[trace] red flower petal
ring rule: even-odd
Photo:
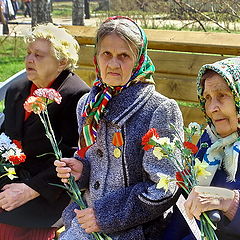
[[[190,149],[194,155],[195,154],[198,152],[198,147],[194,144],[190,142],[186,141],[187,142],[183,142],[185,143],[183,144],[185,148]]]
[[[161,137],[158,134],[156,129],[155,128],[151,128],[142,138],[142,145],[144,146],[143,149],[147,151],[148,150],[154,147],[154,145],[149,144],[150,139],[154,136],[157,138]]]
[[[19,164],[25,161],[26,157],[26,155],[25,154],[21,154],[20,156],[13,155],[9,156],[8,160],[14,164],[15,165]]]
[[[12,141],[19,149],[23,149],[22,146],[21,141],[19,141],[15,139],[12,140]]]
[[[175,176],[177,181],[178,181],[177,184],[179,187],[183,187],[187,188],[184,182],[183,176],[189,175],[190,171],[189,169],[186,169],[184,170],[180,172],[181,171],[176,172]]]

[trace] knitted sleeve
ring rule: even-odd
[[[224,211],[224,215],[230,220],[234,220],[233,219],[236,214],[239,207],[239,201],[240,199],[239,192],[238,190],[234,190],[235,195],[233,200],[229,208],[225,213]]]

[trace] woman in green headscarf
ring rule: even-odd
[[[64,182],[69,176],[70,171],[78,181],[80,189],[86,189],[84,196],[90,208],[83,210],[76,210],[76,204],[72,204],[64,211],[63,216],[67,230],[61,234],[60,239],[82,240],[91,239],[88,233],[101,231],[106,233],[114,240],[143,239],[160,240],[165,221],[163,214],[174,202],[176,187],[173,183],[167,192],[161,189],[156,189],[156,184],[159,180],[158,173],[174,176],[175,168],[167,159],[158,160],[150,151],[144,152],[141,145],[141,139],[150,128],[156,128],[159,134],[172,139],[173,130],[169,127],[170,123],[175,125],[181,136],[183,135],[181,113],[175,101],[171,100],[156,92],[152,75],[155,69],[147,53],[147,40],[144,31],[133,21],[126,17],[110,17],[100,27],[97,33],[95,55],[94,59],[97,73],[97,77],[90,93],[80,99],[77,110],[79,127],[79,149],[73,158],[55,162],[58,175]]]

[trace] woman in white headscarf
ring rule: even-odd
[[[239,137],[240,91],[240,58],[230,58],[211,64],[204,65],[200,70],[197,79],[198,91],[198,95],[202,110],[204,113],[208,124],[204,132],[199,141],[199,151],[196,156],[200,161],[208,163],[207,171],[212,174],[199,180],[200,187],[194,188],[188,197],[185,206],[186,211],[189,218],[200,218],[201,213],[208,211],[218,209],[222,219],[218,222],[216,233],[219,240],[235,240],[240,239],[240,233],[239,224],[240,220],[239,201],[240,178],[239,163],[240,142]],[[196,239],[190,233],[190,229],[183,227],[187,224],[182,218],[180,213],[176,212],[173,216],[172,221],[167,230],[165,240],[191,240]]]

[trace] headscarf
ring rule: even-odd
[[[238,165],[238,160],[240,149],[240,142],[239,133],[235,132],[230,135],[226,137],[222,137],[218,135],[214,126],[210,118],[206,114],[205,105],[205,101],[203,95],[203,87],[201,81],[203,76],[207,70],[213,70],[225,80],[229,87],[233,95],[235,103],[237,115],[240,116],[240,57],[234,58],[228,58],[224,60],[219,61],[212,64],[207,64],[202,67],[199,72],[197,79],[197,83],[198,97],[201,105],[201,109],[205,115],[208,125],[206,130],[213,144],[208,148],[203,158],[203,161],[209,164],[207,171],[211,172],[211,176],[207,177],[202,177],[199,181],[199,185],[210,185],[211,182],[217,169],[223,167],[227,174],[227,181],[235,181],[235,176],[237,171]]]
[[[112,97],[117,95],[130,86],[139,82],[154,84],[152,76],[155,70],[155,68],[151,60],[147,54],[147,38],[145,33],[141,27],[135,22],[131,19],[127,17],[119,16],[115,16],[107,19],[103,24],[109,21],[113,21],[119,19],[126,19],[130,21],[136,25],[141,35],[142,39],[142,46],[138,53],[138,57],[134,68],[130,78],[128,82],[123,86],[118,86],[114,87],[107,84],[102,81],[100,74],[99,68],[96,59],[96,55],[94,58],[94,62],[96,69],[97,77],[93,84],[98,90],[94,97],[87,103],[85,110],[82,116],[87,118],[80,134],[78,155],[83,158],[85,154],[88,149],[96,140],[99,123],[103,115],[104,110]]]

